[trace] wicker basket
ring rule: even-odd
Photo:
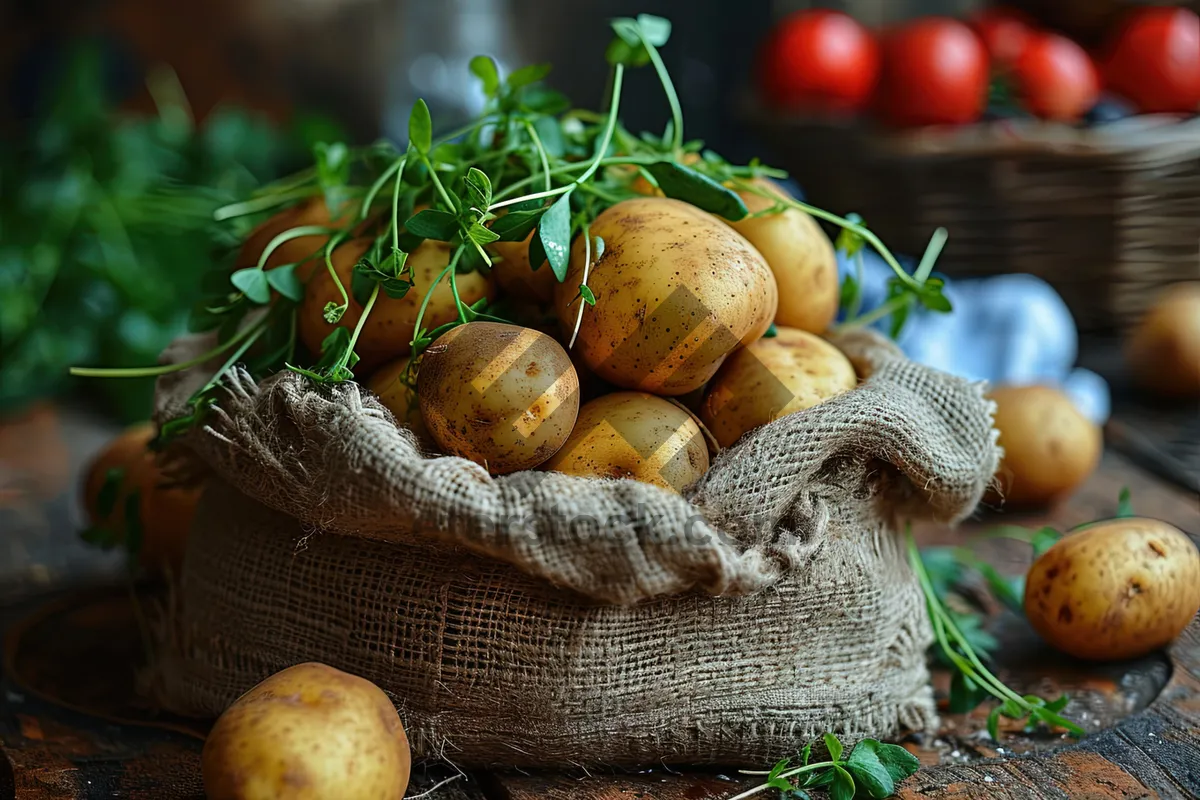
[[[1046,280],[1060,292],[1084,332],[1124,329],[1138,320],[1163,285],[1200,277],[1200,120],[1148,115],[1088,129],[1024,120],[1009,120],[953,129],[932,129],[910,133],[884,133],[856,123],[781,120],[756,112],[752,116],[775,161],[799,180],[811,202],[839,213],[855,211],[896,251],[920,254],[936,226],[945,226],[951,236],[938,268],[952,276],[977,276],[1016,272],[1033,274]]]

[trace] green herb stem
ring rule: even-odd
[[[861,312],[862,300],[863,295],[862,290],[865,274],[864,258],[861,249],[854,256],[854,262],[856,279],[858,288],[850,307],[847,312],[847,320],[856,320]]]
[[[99,368],[71,367],[68,374],[78,377],[118,378],[132,378],[155,377],[185,370],[205,363],[250,337],[257,338],[265,328],[265,321],[260,321],[252,325],[248,326],[214,348],[188,361],[151,367],[123,368]]]
[[[843,332],[867,326],[887,317],[902,308],[913,300],[912,295],[908,294],[903,294],[892,298],[863,315],[849,318],[844,322],[834,327],[835,332]]]
[[[397,175],[397,186],[402,182],[402,173],[407,157],[400,157],[391,164],[380,175],[372,185],[365,196],[360,210],[359,219],[364,219],[368,216],[370,208],[379,192],[386,183],[393,175]]]
[[[380,291],[380,284],[375,282],[370,295],[365,305],[362,313],[351,335],[346,351],[347,359],[354,352],[354,348],[377,299]]]
[[[400,226],[398,218],[400,190],[403,179],[403,169],[405,159],[402,158],[396,176],[392,200],[392,234],[393,248],[399,251],[399,230]]]
[[[539,156],[545,181],[545,189],[549,191],[552,187],[552,181],[547,153],[541,140],[535,128],[527,119],[523,119],[522,122],[524,127],[535,147]]]
[[[681,149],[683,141],[683,115],[678,96],[668,71],[656,47],[642,36],[642,43],[646,49],[662,85],[671,111],[673,124],[672,135],[672,150],[677,152]]]
[[[223,206],[213,211],[213,219],[218,222],[263,211],[270,210],[296,200],[306,199],[320,193],[315,187],[309,187],[271,194],[265,196]]]
[[[429,173],[432,182],[447,209],[453,213],[457,214],[459,210],[449,195],[437,174],[427,154],[422,153],[420,156]]]
[[[847,762],[843,761],[827,761],[807,765],[779,772],[775,777],[783,779],[789,779],[805,773],[821,769],[835,767],[845,767]],[[768,783],[759,785],[727,799],[729,800],[743,800],[775,787]],[[751,772],[746,774],[769,774],[771,773]]]
[[[419,308],[415,322],[412,343],[413,348],[412,355],[414,360],[418,354],[416,344],[419,339],[423,318],[434,291],[439,283],[444,279],[447,274],[456,269],[459,260],[465,248],[461,245],[455,252],[450,262],[435,278],[428,288]]]

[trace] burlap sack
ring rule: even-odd
[[[463,458],[424,458],[387,411],[353,384],[320,391],[290,373],[256,383],[239,374],[205,427],[186,436],[185,447],[215,473],[196,520],[173,614],[160,644],[156,679],[167,706],[184,714],[214,716],[254,683],[291,664],[315,659],[370,679],[386,691],[399,709],[415,753],[473,766],[645,765],[667,763],[768,764],[828,730],[852,739],[928,728],[936,719],[924,656],[931,639],[921,592],[906,562],[900,532],[904,519],[957,520],[973,509],[996,467],[998,452],[982,388],[915,365],[875,338],[859,336],[839,343],[869,378],[856,390],[762,428],[719,456],[702,482],[683,499],[645,484],[530,472],[495,478]],[[159,385],[159,420],[176,416],[203,374],[168,375]],[[184,340],[167,357],[182,360],[200,344]]]

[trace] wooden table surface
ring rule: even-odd
[[[122,581],[120,559],[85,548],[75,536],[79,521],[74,495],[79,467],[115,430],[77,412],[41,407],[0,425],[0,627],[5,631],[3,675],[0,679],[0,799],[37,800],[95,798],[203,798],[198,762],[204,726],[161,717],[137,701],[135,668],[141,643],[132,611],[131,587]],[[1084,723],[1091,735],[1077,743],[1056,736],[1008,731],[998,746],[982,733],[986,708],[967,716],[946,714],[936,737],[911,736],[903,742],[925,765],[900,788],[899,797],[927,799],[1073,797],[1200,797],[1200,619],[1167,652],[1124,664],[1096,667],[1055,655],[1039,643],[1022,620],[1009,616],[996,618],[1003,645],[997,671],[1012,687],[1049,696],[1065,689],[1073,698],[1065,713]],[[422,793],[433,800],[611,800],[621,798],[720,800],[754,784],[734,768],[689,774],[663,769],[617,774],[461,774],[444,763],[417,767],[409,797]],[[1200,533],[1200,496],[1168,482],[1170,471],[1147,471],[1110,447],[1097,474],[1069,501],[1039,514],[986,516],[957,531],[931,528],[918,532],[923,545],[956,542],[994,524],[1071,526],[1114,514],[1120,488],[1129,487],[1138,514],[1164,519],[1195,536]],[[989,539],[985,556],[1002,569],[1022,570],[1028,562],[1028,547]],[[935,688],[944,695],[948,676],[935,672]],[[1109,432],[1125,430],[1119,418]],[[1134,454],[1144,463],[1144,447]]]

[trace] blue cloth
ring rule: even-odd
[[[949,314],[914,309],[897,343],[912,360],[970,380],[985,380],[994,385],[1054,385],[1066,393],[1086,417],[1102,425],[1110,414],[1110,393],[1106,381],[1094,372],[1074,367],[1078,352],[1078,334],[1072,317],[1061,297],[1047,282],[1030,275],[1014,274],[946,282],[945,294],[954,307]],[[863,312],[876,308],[886,297],[888,280],[894,273],[880,256],[864,248]],[[853,262],[838,253],[840,275],[854,274]],[[913,260],[900,258],[901,264],[911,271],[916,266]],[[886,319],[875,326],[887,331]]]

